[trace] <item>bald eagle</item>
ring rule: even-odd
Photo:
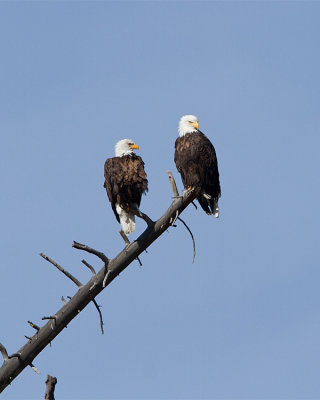
[[[135,231],[135,213],[139,210],[142,194],[148,192],[148,185],[147,176],[144,167],[144,163],[141,157],[137,155],[132,150],[139,149],[138,145],[134,143],[131,139],[125,139],[118,141],[115,147],[115,157],[107,159],[104,166],[104,174],[105,180],[104,185],[115,216],[117,220],[121,225],[123,231],[126,235]]]
[[[214,147],[210,141],[199,129],[199,125],[197,117],[190,115],[185,115],[180,119],[179,126],[179,137],[176,139],[174,160],[178,171],[181,175],[184,187],[189,190],[200,186],[201,190],[197,199],[205,212],[209,215],[213,215],[218,218],[219,216],[218,200],[221,194],[219,178],[218,164],[216,154]]]

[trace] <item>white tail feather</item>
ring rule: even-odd
[[[213,197],[212,196],[204,192],[202,194],[205,199],[209,200]]]
[[[213,213],[216,218],[219,218],[219,210],[218,203],[217,199],[214,203],[214,206]]]
[[[129,234],[135,231],[135,216],[132,214],[128,213],[124,210],[117,204],[116,207],[117,212],[119,215],[120,221],[122,228],[122,229],[125,234]]]

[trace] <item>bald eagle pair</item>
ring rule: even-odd
[[[218,201],[221,194],[217,159],[214,147],[210,141],[199,129],[198,119],[192,115],[187,115],[180,118],[179,129],[179,136],[176,140],[174,159],[178,171],[181,175],[183,184],[186,190],[194,188],[201,188],[197,199],[205,212],[209,215],[219,216]],[[139,211],[142,194],[148,192],[148,182],[142,158],[132,151],[140,148],[131,139],[122,139],[115,145],[115,157],[106,160],[104,168],[105,183],[104,183],[113,211],[125,234],[132,233],[135,229],[135,216]]]

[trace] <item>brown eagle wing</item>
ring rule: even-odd
[[[120,223],[119,215],[116,210],[117,196],[119,192],[119,184],[120,180],[119,173],[119,164],[115,161],[116,157],[110,158],[106,160],[104,167],[104,175],[105,179],[104,186],[107,192],[108,198],[110,202],[115,216],[118,222]]]
[[[119,157],[114,157],[106,160],[104,168],[104,174],[105,178],[104,187],[105,187],[114,213],[119,222],[119,216],[116,210],[116,204],[120,204],[124,209],[129,209],[135,205],[136,203],[139,208],[142,194],[148,191],[148,185],[147,176],[144,167],[144,163],[141,157],[135,154]]]
[[[218,166],[216,154],[214,147],[210,141],[202,132],[198,131],[177,138],[175,144],[175,155],[174,159],[178,171],[181,175],[183,183],[185,187],[191,186],[191,187],[200,185],[205,192],[213,197],[220,197],[220,188]]]

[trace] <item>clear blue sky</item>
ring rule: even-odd
[[[191,113],[198,116],[201,130],[207,134],[216,147],[221,175],[222,197],[220,202],[221,218],[217,220],[190,206],[183,215],[195,235],[197,248],[196,262],[192,265],[192,247],[189,235],[181,225],[165,234],[142,255],[143,268],[135,262],[98,297],[105,319],[105,336],[100,335],[98,315],[91,304],[33,362],[41,371],[40,377],[27,368],[2,395],[3,400],[43,398],[46,374],[57,376],[56,399],[319,399],[320,322],[319,267],[319,205],[320,3],[314,2],[43,2],[0,2],[0,22],[1,214],[1,319],[0,340],[12,354],[25,343],[24,335],[34,334],[26,320],[41,324],[41,316],[53,314],[62,304],[60,298],[75,294],[75,286],[38,256],[41,250],[67,268],[85,283],[91,276],[80,261],[85,255],[71,248],[72,240],[86,243],[113,257],[123,248],[118,225],[110,208],[103,186],[103,167],[105,159],[114,155],[114,144],[121,138],[133,138],[140,146],[140,154],[146,162],[150,192],[143,199],[141,209],[156,220],[171,203],[171,189],[166,173],[169,168],[173,171],[181,190],[181,183],[173,162],[173,151],[179,117]],[[145,229],[145,223],[138,220],[135,238]],[[102,263],[86,256],[98,269]]]

